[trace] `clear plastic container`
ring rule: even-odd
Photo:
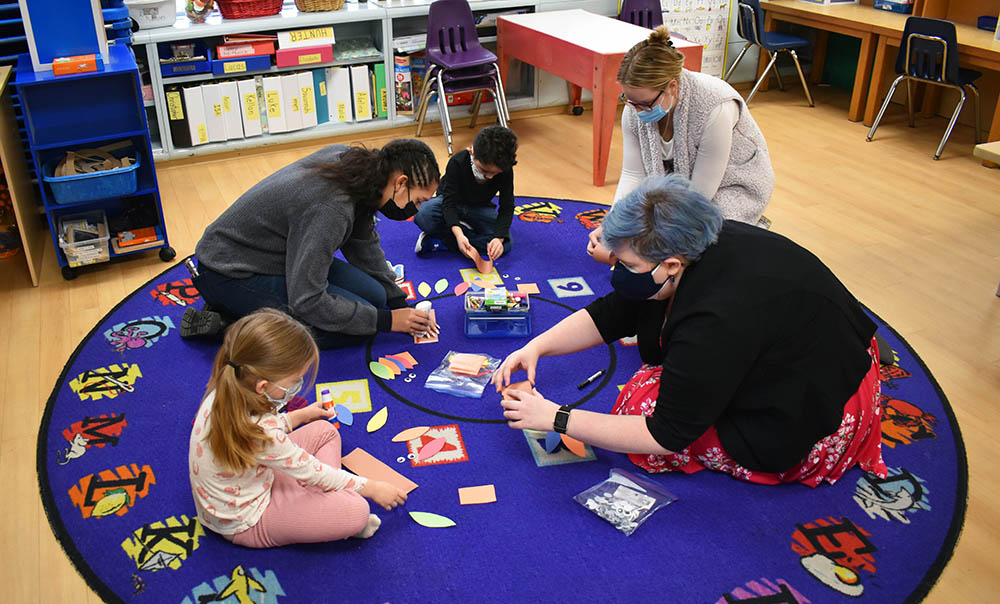
[[[465,319],[464,332],[468,338],[528,338],[531,334],[530,299],[527,295],[523,295],[523,302],[519,307],[496,310],[487,309],[484,304],[485,292],[474,292],[468,291],[465,296]]]
[[[106,217],[103,211],[98,210],[81,214],[62,217],[59,222],[59,244],[66,258],[68,266],[72,268],[92,264],[103,262],[110,260],[109,233]],[[71,231],[74,224],[78,224],[82,222],[98,226],[98,238],[81,241],[75,241]]]

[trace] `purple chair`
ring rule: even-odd
[[[475,91],[470,128],[475,126],[483,96],[487,92],[492,92],[499,123],[506,128],[510,119],[502,83],[500,78],[496,55],[482,47],[479,41],[471,9],[467,0],[437,0],[430,5],[426,46],[428,67],[417,107],[417,137],[421,134],[429,102],[431,86],[435,86],[442,126],[447,142],[448,154],[452,154],[451,120],[447,105],[447,95],[462,92]]]
[[[623,0],[619,14],[617,19],[642,27],[653,29],[663,24],[662,10],[661,5],[659,0]]]

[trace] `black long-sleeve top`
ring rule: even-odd
[[[471,156],[468,150],[463,149],[452,156],[440,181],[437,194],[442,197],[442,213],[449,228],[459,224],[460,219],[457,209],[460,205],[493,207],[493,197],[498,197],[497,209],[498,213],[494,233],[495,238],[506,239],[509,235],[515,204],[513,178],[513,170],[507,170],[481,183],[477,182],[473,175],[471,165]]]
[[[606,343],[636,334],[642,362],[663,365],[655,412],[646,420],[650,433],[662,447],[680,452],[714,424],[724,448],[737,462],[751,470],[782,472],[801,461],[816,442],[835,431],[841,423],[845,403],[857,390],[871,363],[867,350],[876,327],[851,294],[816,256],[783,236],[735,221],[725,221],[716,244],[709,247],[698,261],[687,266],[679,280],[672,307],[668,301],[629,301],[612,292],[586,307]]]

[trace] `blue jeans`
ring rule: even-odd
[[[199,268],[200,276],[193,281],[206,303],[229,319],[243,317],[258,309],[268,307],[290,312],[284,275],[255,275],[242,279],[231,278],[214,271],[202,264]],[[386,308],[386,292],[381,284],[365,272],[342,260],[335,258],[329,270],[327,293],[373,306],[378,309]],[[303,321],[312,331],[319,348],[324,349],[347,347],[365,342],[371,336],[351,335],[321,330]]]
[[[487,255],[487,245],[494,237],[497,215],[497,211],[494,207],[480,206],[470,206],[459,204],[456,208],[460,220],[470,225],[471,230],[462,226],[463,230],[471,243],[481,255]],[[418,227],[430,236],[438,238],[452,251],[459,252],[456,239],[449,226],[445,221],[442,209],[442,197],[434,197],[421,204],[419,211],[414,220]],[[507,254],[511,250],[512,238],[508,235],[503,244],[503,254]]]

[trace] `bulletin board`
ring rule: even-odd
[[[730,8],[731,0],[660,0],[664,24],[670,28],[671,32],[678,33],[692,41],[700,43],[704,46],[701,71],[721,78],[725,67],[725,57],[727,46],[727,39],[730,27]]]

